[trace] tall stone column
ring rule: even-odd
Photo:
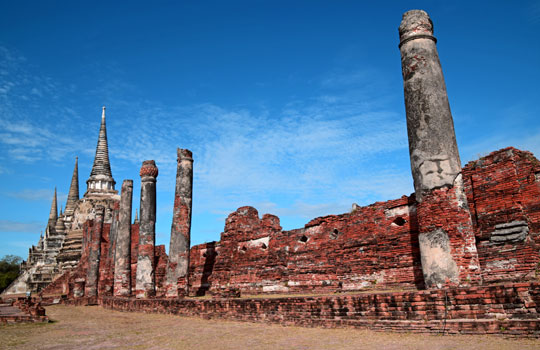
[[[131,296],[131,220],[132,204],[133,180],[124,180],[122,186],[119,213],[118,226],[116,240],[114,279],[114,296],[120,296],[127,297]]]
[[[479,264],[471,218],[462,183],[461,166],[444,79],[436,47],[436,40],[433,34],[433,24],[427,13],[421,10],[413,10],[405,13],[399,28],[401,57],[411,166],[417,203],[420,253],[425,284],[429,288],[440,288],[446,285],[466,285],[480,280]]]
[[[140,215],[139,242],[138,253],[136,276],[136,289],[135,293],[137,298],[145,298],[155,296],[155,231],[156,209],[156,179],[158,175],[158,169],[155,164],[154,160],[148,160],[143,162],[140,172],[141,182]]]
[[[104,211],[104,207],[99,205],[95,207],[95,218],[91,233],[89,242],[87,242],[88,250],[88,264],[85,288],[85,297],[92,297],[97,296],[99,273],[99,269],[101,254],[101,238],[103,226]]]
[[[166,274],[165,295],[168,297],[175,297],[187,295],[188,291],[189,277],[190,245],[191,214],[192,210],[193,165],[192,152],[186,149],[177,149],[177,169],[175,195],[173,217],[170,242],[169,257]]]

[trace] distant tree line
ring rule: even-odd
[[[13,255],[5,255],[0,261],[0,293],[12,283],[16,279],[19,274],[20,269],[20,265],[22,261],[21,257]]]

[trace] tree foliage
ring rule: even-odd
[[[22,263],[22,258],[14,255],[5,255],[0,261],[0,292],[1,292],[10,285],[12,281],[16,279],[19,274],[20,267],[21,261]]]

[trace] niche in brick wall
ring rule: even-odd
[[[406,221],[407,222],[404,218],[400,217],[398,217],[394,219],[391,225],[394,226],[401,226],[405,225]]]
[[[299,240],[300,242],[305,243],[308,241],[308,237],[306,235],[302,235]]]

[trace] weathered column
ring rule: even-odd
[[[445,84],[433,34],[433,24],[427,13],[421,10],[413,10],[405,13],[399,28],[401,57],[411,166],[416,195],[419,230],[419,240],[422,266],[425,283],[428,288],[440,288],[445,285],[465,285],[479,280],[479,264],[471,218],[462,184],[461,166]]]
[[[193,168],[193,163],[192,152],[186,149],[177,149],[177,169],[175,195],[173,217],[170,242],[169,257],[166,274],[165,293],[166,297],[174,297],[183,296],[188,294],[190,250],[190,236],[192,204]]]
[[[101,237],[103,226],[104,210],[104,206],[95,206],[95,217],[91,233],[89,242],[87,242],[89,252],[88,255],[88,266],[85,287],[85,297],[92,297],[97,296],[100,260],[101,252]]]
[[[131,295],[131,222],[132,202],[133,180],[124,180],[122,185],[117,233],[116,240],[115,260],[114,279],[114,295],[127,297]]]
[[[155,296],[155,231],[156,209],[156,179],[158,175],[158,169],[153,160],[148,160],[143,162],[140,172],[141,180],[140,217],[139,242],[136,276],[136,289],[135,293],[137,298],[145,298]]]

